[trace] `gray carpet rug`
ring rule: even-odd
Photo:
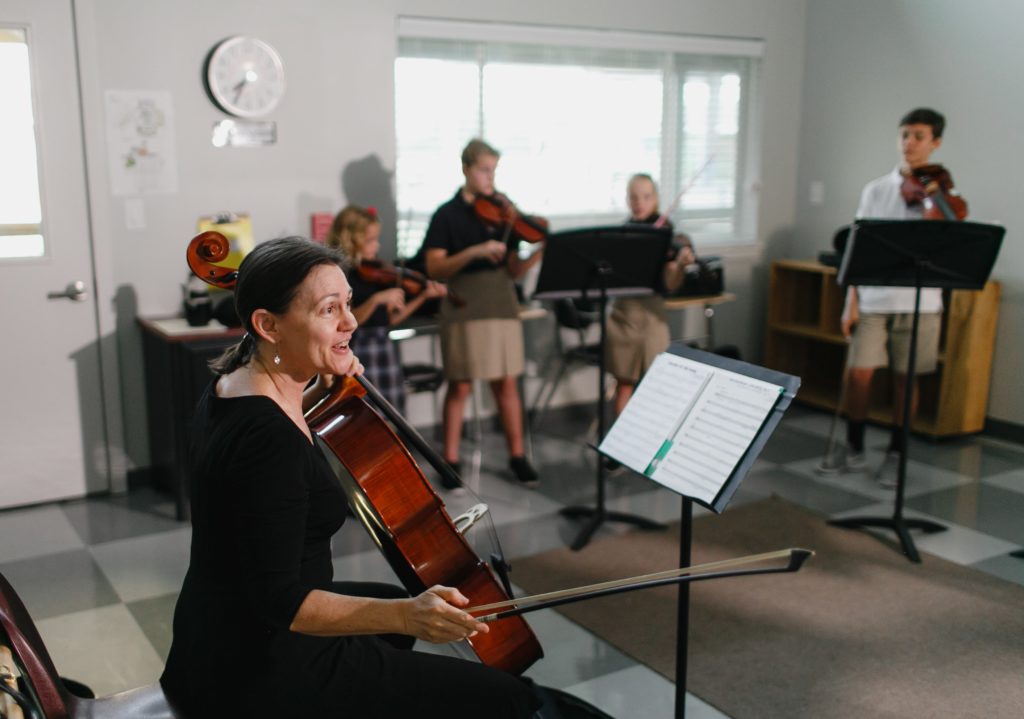
[[[725,579],[694,583],[691,590],[688,690],[732,717],[882,718],[939,717],[1024,717],[1024,587],[924,554],[922,565],[910,563],[887,543],[863,532],[830,528],[822,517],[775,497],[702,518],[694,522],[693,564],[792,547],[805,547],[817,551],[799,573]],[[559,549],[514,561],[513,580],[531,594],[678,567],[678,524],[668,532],[634,532],[594,540],[580,552]],[[671,680],[675,680],[676,589],[668,586],[563,606],[558,611]]]

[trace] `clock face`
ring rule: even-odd
[[[204,77],[207,91],[212,101],[228,114],[248,118],[262,116],[275,108],[283,96],[285,88],[285,80],[282,62],[276,50],[264,41],[252,37],[236,36],[220,41],[207,56]]]

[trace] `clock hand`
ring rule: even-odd
[[[237,102],[244,89],[248,84],[256,82],[259,78],[259,76],[252,68],[248,68],[245,72],[241,80],[233,88],[235,91],[235,102]]]
[[[250,81],[247,75],[242,78],[240,82],[233,86],[234,94],[234,102],[237,103],[243,91],[247,85]]]

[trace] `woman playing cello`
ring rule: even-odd
[[[416,637],[437,643],[458,640],[489,629],[461,610],[468,600],[452,587],[435,586],[414,597],[391,585],[333,580],[330,539],[346,519],[345,497],[303,418],[305,388],[313,377],[356,375],[363,369],[349,345],[358,324],[351,311],[351,289],[335,252],[297,237],[263,242],[246,257],[238,271],[235,301],[247,335],[212,366],[217,376],[200,401],[189,437],[193,532],[190,564],[175,611],[173,641],[161,683],[174,704],[188,717],[258,716],[365,717],[439,716],[457,710],[469,716],[527,718],[537,705],[526,683],[499,670],[453,658],[409,651]],[[308,392],[320,394],[319,382]]]

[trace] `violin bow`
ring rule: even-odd
[[[658,218],[653,225],[656,229],[662,227],[681,202],[682,198],[686,193],[696,182],[713,160],[715,155],[711,153],[685,186],[680,190],[671,204]]]
[[[809,557],[814,555],[814,551],[800,548],[791,548],[703,564],[550,592],[499,602],[467,608],[466,612],[472,614],[483,623],[561,605],[615,594],[660,586],[720,578],[761,574],[797,572]],[[783,558],[789,559],[787,565],[741,570],[732,568]],[[480,612],[492,612],[481,616],[476,616]]]

